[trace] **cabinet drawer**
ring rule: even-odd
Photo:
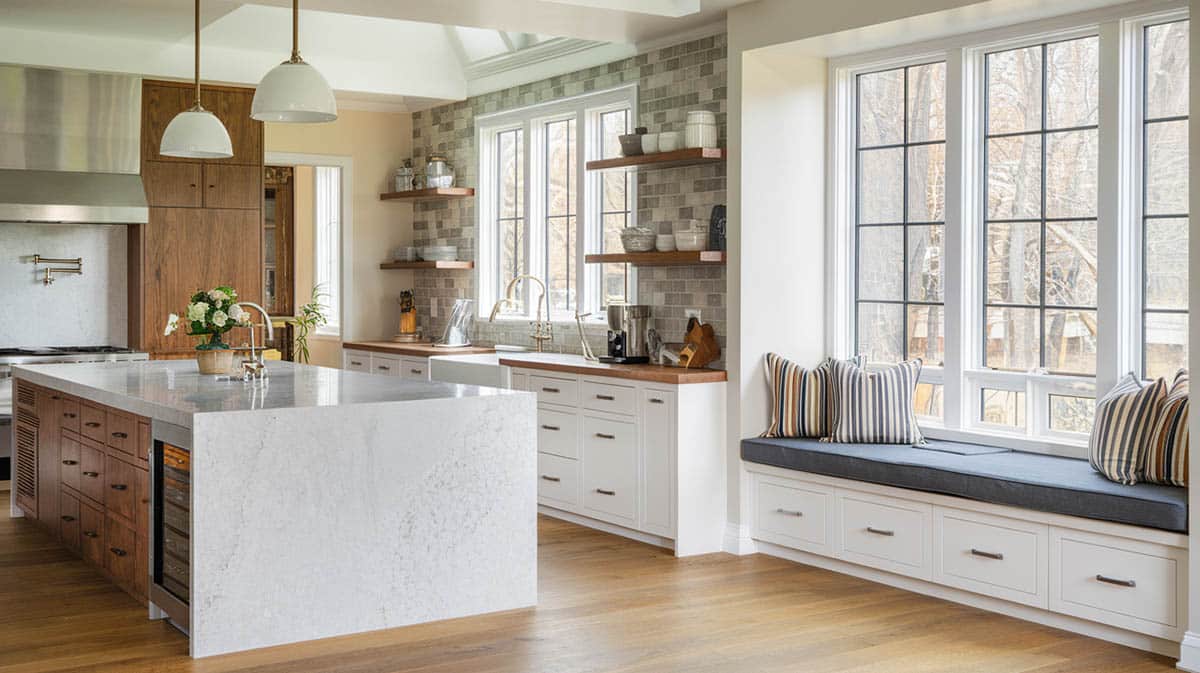
[[[137,420],[134,416],[109,410],[105,416],[107,435],[105,440],[109,447],[130,458],[136,458],[139,453],[137,449],[137,439],[138,435]]]
[[[547,403],[571,406],[577,406],[579,397],[578,388],[578,381],[574,379],[555,378],[536,375],[530,377],[530,390],[536,393],[539,403]]]
[[[79,492],[99,504],[105,502],[105,453],[97,447],[84,443],[80,443],[80,471]]]
[[[634,424],[590,417],[583,417],[583,504],[585,508],[608,519],[617,518],[625,525],[634,525],[637,511],[636,490],[638,475],[636,433]]]
[[[572,413],[538,408],[538,451],[573,459],[578,457],[578,417]]]
[[[931,578],[930,548],[931,506],[927,504],[864,494],[846,493],[838,494],[841,550],[841,554],[846,560],[889,571],[926,579]]]
[[[81,435],[98,442],[106,442],[107,436],[105,429],[105,413],[104,408],[84,403],[80,405],[80,427],[79,431]]]
[[[948,585],[1042,608],[1047,608],[1048,526],[970,512],[938,508],[935,514],[939,543],[937,548],[936,581]]]
[[[106,521],[105,530],[106,544],[104,568],[116,583],[127,589],[133,586],[135,578],[135,559],[137,551],[137,541],[133,529],[110,516]]]
[[[140,470],[113,457],[109,456],[106,461],[106,472],[105,477],[106,485],[104,503],[108,514],[119,516],[132,524],[135,520],[136,504]]]
[[[1186,571],[1186,556],[1183,550],[1055,528],[1052,532],[1051,608],[1061,612],[1165,638],[1176,638],[1181,634],[1184,621],[1181,616],[1185,599],[1178,590],[1187,584],[1181,577]]]
[[[375,374],[390,376],[401,376],[401,358],[372,354],[370,360],[370,371]]]
[[[101,511],[85,502],[80,502],[80,538],[82,555],[86,561],[98,567],[103,567],[105,559],[104,515]]]
[[[370,371],[370,358],[367,354],[355,351],[343,351],[343,368],[347,370],[365,372]]]
[[[755,536],[763,540],[807,550],[822,550],[828,547],[828,517],[831,493],[823,490],[804,488],[800,484],[786,485],[759,480],[756,491]]]
[[[588,409],[632,416],[635,412],[637,393],[636,388],[596,382],[584,380],[581,385],[582,399],[582,406]]]
[[[578,507],[579,462],[575,460],[558,456],[542,453],[538,454],[538,493],[539,501],[544,501],[550,505],[571,508]]]
[[[77,552],[80,548],[80,504],[78,499],[63,490],[60,494],[60,536],[63,543],[67,548]]]
[[[62,433],[60,443],[60,479],[62,485],[76,491],[80,490],[80,468],[81,451],[79,442],[67,433]]]
[[[58,403],[60,411],[60,427],[79,434],[81,427],[80,419],[81,409],[81,405],[78,399],[62,396]]]
[[[403,378],[418,380],[429,380],[429,375],[428,360],[425,358],[413,358],[405,357],[400,360],[401,367],[400,374]]]

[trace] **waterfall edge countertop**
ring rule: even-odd
[[[26,365],[13,367],[14,376],[132,413],[191,428],[193,415],[208,413],[374,404],[513,394],[509,391],[454,384],[417,381],[280,361],[267,361],[268,376],[265,382],[244,383],[238,378],[226,380],[200,375],[194,360],[161,360],[157,361]]]

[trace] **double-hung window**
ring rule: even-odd
[[[1123,16],[1118,8],[1097,22],[1095,13],[1073,26],[1070,17],[842,59],[830,66],[837,121],[832,136],[832,194],[848,194],[850,203],[833,209],[831,239],[837,298],[830,310],[835,356],[860,355],[873,367],[917,357],[925,363],[914,403],[928,435],[976,439],[984,436],[1015,447],[1079,455],[1092,423],[1096,397],[1128,370],[1147,378],[1168,375],[1187,364],[1188,204],[1188,20],[1182,8],[1150,16]]]
[[[476,118],[480,178],[477,287],[480,315],[487,315],[515,277],[531,275],[545,283],[552,320],[571,321],[576,313],[595,313],[611,302],[630,300],[630,281],[624,264],[586,265],[585,254],[620,250],[620,230],[635,223],[634,187],[627,173],[590,173],[585,170],[586,161],[619,155],[619,135],[630,132],[636,103],[636,88],[624,87]],[[540,287],[523,281],[516,288],[516,302],[504,304],[502,316],[523,320],[536,315]]]

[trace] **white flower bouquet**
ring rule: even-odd
[[[220,286],[206,292],[200,290],[192,296],[183,316],[188,328],[187,334],[201,340],[196,349],[201,351],[208,350],[226,350],[231,347],[222,340],[222,335],[235,327],[248,327],[251,323],[251,314],[237,305],[237,293],[232,287]],[[169,315],[164,335],[170,335],[178,329],[181,320],[179,315],[173,313]]]

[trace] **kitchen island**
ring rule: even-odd
[[[536,404],[532,394],[451,384],[420,382],[282,362],[269,362],[267,380],[250,383],[198,375],[195,361],[17,366],[17,404],[18,474],[33,476],[36,491],[13,489],[18,508],[53,508],[55,533],[133,594],[145,590],[151,618],[168,616],[190,634],[191,655],[197,657],[535,605],[536,599]],[[84,516],[93,509],[108,526],[90,525]],[[89,543],[104,557],[89,558]]]

